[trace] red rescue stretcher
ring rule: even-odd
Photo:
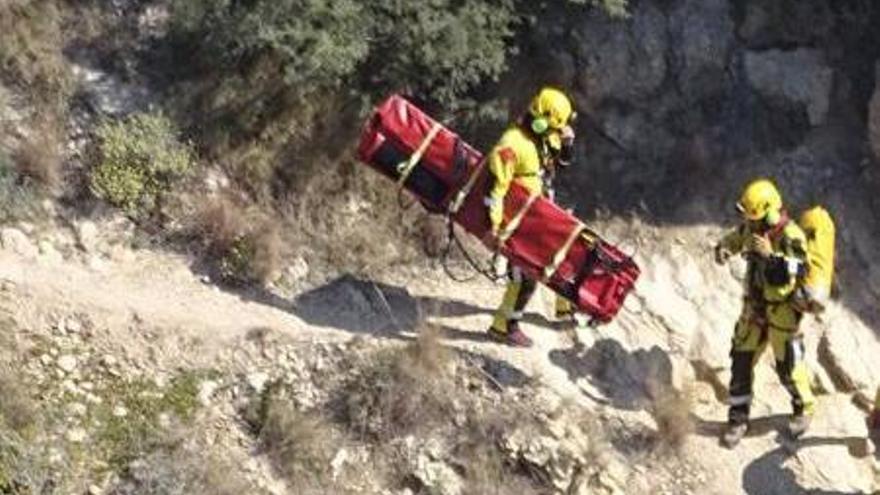
[[[501,254],[530,277],[543,283],[570,301],[581,311],[598,323],[608,323],[618,313],[626,297],[633,289],[641,271],[635,262],[613,245],[605,241],[578,219],[546,198],[533,195],[514,181],[505,199],[503,224],[499,236]],[[379,105],[364,127],[358,151],[360,160],[389,178],[420,200],[427,210],[449,214],[454,222],[481,240],[491,228],[485,201],[492,179],[485,165],[482,154],[399,95],[394,95]]]

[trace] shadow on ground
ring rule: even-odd
[[[606,397],[604,401],[617,408],[631,410],[647,409],[656,397],[672,388],[672,362],[667,353],[659,347],[655,346],[649,349],[626,350],[618,341],[611,339],[601,339],[589,348],[582,346],[551,351],[549,358],[552,363],[566,371],[570,380],[576,383],[580,380],[585,379]]]
[[[406,289],[359,278],[349,275],[345,275],[325,285],[304,293],[291,301],[266,291],[238,293],[242,297],[292,313],[310,325],[336,328],[355,334],[368,334],[379,337],[408,341],[414,340],[417,334],[426,324],[426,320],[431,317],[449,317],[479,314],[491,315],[493,310],[452,299],[412,296]],[[485,355],[462,351],[462,355],[475,366],[481,369],[496,387],[522,387],[530,382],[528,375],[505,361]],[[487,333],[468,331],[444,325],[429,324],[440,330],[443,340],[465,340],[475,342],[492,342]]]
[[[745,469],[742,476],[742,486],[743,492],[749,495],[789,495],[793,494],[816,495],[857,495],[864,492],[858,491],[840,491],[805,487],[798,481],[795,471],[784,465],[787,459],[796,457],[799,451],[813,447],[834,446],[845,446],[852,457],[862,457],[868,454],[864,451],[865,437],[820,438],[816,437],[809,437],[794,443],[789,442],[780,435],[776,439],[781,446],[768,452],[751,462]]]

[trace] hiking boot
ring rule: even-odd
[[[748,424],[744,423],[739,424],[728,424],[727,428],[722,436],[721,441],[724,446],[732,449],[740,442],[745,435],[748,429]]]
[[[518,324],[514,323],[508,323],[508,332],[503,332],[491,326],[488,331],[490,337],[499,342],[515,347],[527,348],[532,346],[533,344],[532,340],[520,329]]]
[[[791,438],[796,439],[800,437],[808,430],[811,420],[810,416],[802,414],[798,414],[791,417],[788,427]]]

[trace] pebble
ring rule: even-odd
[[[258,393],[262,393],[263,389],[264,389],[266,384],[269,380],[269,374],[262,372],[257,372],[247,375],[247,381],[251,388]]]
[[[73,443],[81,443],[85,440],[87,436],[87,432],[82,428],[74,428],[67,431],[66,436],[67,440]]]
[[[62,370],[67,373],[72,373],[77,367],[77,360],[75,356],[69,355],[63,355],[58,358],[57,363],[58,368]]]
[[[65,331],[70,334],[77,334],[81,332],[83,325],[78,319],[74,318],[68,318],[63,322],[63,326]]]
[[[219,383],[213,380],[208,380],[201,383],[199,387],[198,398],[199,402],[203,405],[206,406],[210,405],[212,395],[216,392],[220,385]]]
[[[87,412],[87,406],[84,404],[76,402],[68,404],[68,410],[72,416],[84,416]]]
[[[44,366],[49,366],[53,363],[53,358],[48,354],[42,354],[39,359],[41,364]]]

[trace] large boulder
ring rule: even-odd
[[[868,128],[868,132],[871,148],[876,158],[880,161],[880,63],[878,63],[875,72],[875,87],[874,92],[869,104]]]
[[[880,346],[873,331],[853,315],[838,308],[833,308],[831,314],[827,316],[828,321],[827,330],[822,336],[818,351],[818,359],[827,371],[838,390],[848,392],[865,391],[871,393],[880,382]]]
[[[669,27],[674,54],[676,79],[679,89],[688,99],[697,99],[717,94],[727,86],[727,69],[734,44],[734,25],[728,0],[686,0],[679,3],[670,14]]]
[[[771,50],[759,52],[747,52],[745,56],[745,67],[747,79],[756,92],[773,105],[787,111],[805,111],[811,125],[816,126],[821,124],[825,121],[829,108],[830,95],[833,81],[833,70],[826,64],[820,51],[809,49],[798,49],[793,51]]]
[[[580,69],[578,77],[581,87],[586,91],[586,100],[595,102],[610,98],[622,100],[644,98],[657,91],[663,83],[667,74],[666,53],[669,44],[666,18],[658,8],[651,4],[644,4],[633,10],[633,17],[625,23],[611,19],[603,14],[590,15],[582,26],[574,34],[576,46],[575,51]]]

